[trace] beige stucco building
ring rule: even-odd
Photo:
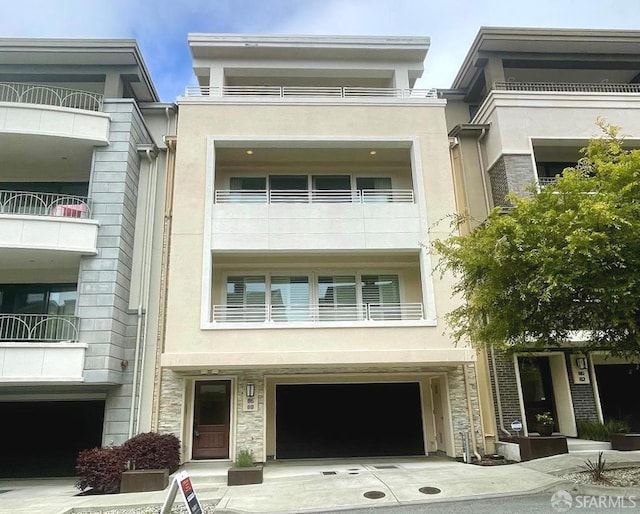
[[[232,459],[242,449],[252,450],[257,461],[286,458],[420,455],[440,451],[454,457],[462,454],[462,433],[468,433],[473,446],[483,449],[473,350],[465,345],[453,345],[442,316],[456,305],[449,276],[441,277],[428,250],[430,240],[450,234],[448,217],[457,208],[450,161],[445,106],[433,90],[415,90],[429,45],[428,38],[372,37],[264,36],[193,34],[188,37],[198,83],[180,97],[174,176],[171,181],[170,238],[164,341],[159,358],[156,429],[176,433],[183,442],[183,460],[215,458]]]
[[[527,187],[543,187],[565,168],[576,163],[590,138],[602,135],[597,119],[621,127],[627,147],[639,147],[640,132],[640,31],[529,29],[482,27],[478,33],[450,89],[439,91],[439,97],[447,99],[446,113],[459,212],[467,212],[475,219],[464,228],[468,231],[485,219],[488,211],[495,206],[508,206],[507,193],[527,194]],[[556,422],[554,431],[569,436],[577,436],[579,421],[627,420],[633,430],[640,430],[640,413],[637,402],[630,401],[621,391],[637,390],[640,380],[639,363],[612,358],[605,352],[583,355],[578,341],[565,347],[507,357],[497,354],[481,355],[477,358],[485,433],[503,438],[514,434],[510,422],[522,419],[524,435],[536,431],[536,413],[551,412]]]

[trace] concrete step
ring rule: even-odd
[[[568,438],[567,442],[569,453],[584,451],[600,451],[611,450],[611,444],[610,442]]]

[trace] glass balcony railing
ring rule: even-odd
[[[213,305],[213,321],[221,323],[265,323],[269,322],[285,324],[290,323],[315,323],[356,322],[369,321],[373,322],[388,321],[418,321],[424,319],[424,312],[422,303],[370,304],[317,305],[310,304],[292,305]]]
[[[90,218],[90,212],[89,201],[87,197],[72,195],[18,191],[10,191],[0,190],[0,215],[5,214],[15,214],[39,216],[47,216],[85,219]]]
[[[6,314],[0,314],[0,342],[74,342],[78,341],[78,318],[73,316],[61,315],[37,314]]]

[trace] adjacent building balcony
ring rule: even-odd
[[[87,197],[70,195],[20,191],[0,191],[0,249],[22,249],[69,252],[76,254],[90,255],[97,253],[97,242],[98,222],[91,219],[90,204]]]
[[[0,383],[17,384],[50,382],[57,383],[82,381],[85,355],[87,345],[78,342],[78,320],[75,316],[40,314],[0,314]]]
[[[103,95],[94,92],[82,91],[41,84],[31,84],[2,82],[0,86],[0,133],[20,134],[59,137],[99,144],[108,144],[110,116],[102,111]]]

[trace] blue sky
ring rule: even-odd
[[[431,36],[431,46],[425,65],[425,73],[420,87],[449,87],[451,82],[480,26],[498,26],[630,29],[640,30],[640,0],[455,0],[141,0],[1,0],[0,37],[137,38],[162,101],[173,101],[183,92],[186,85],[194,83],[186,35],[191,32],[255,33],[266,34],[322,34]]]

